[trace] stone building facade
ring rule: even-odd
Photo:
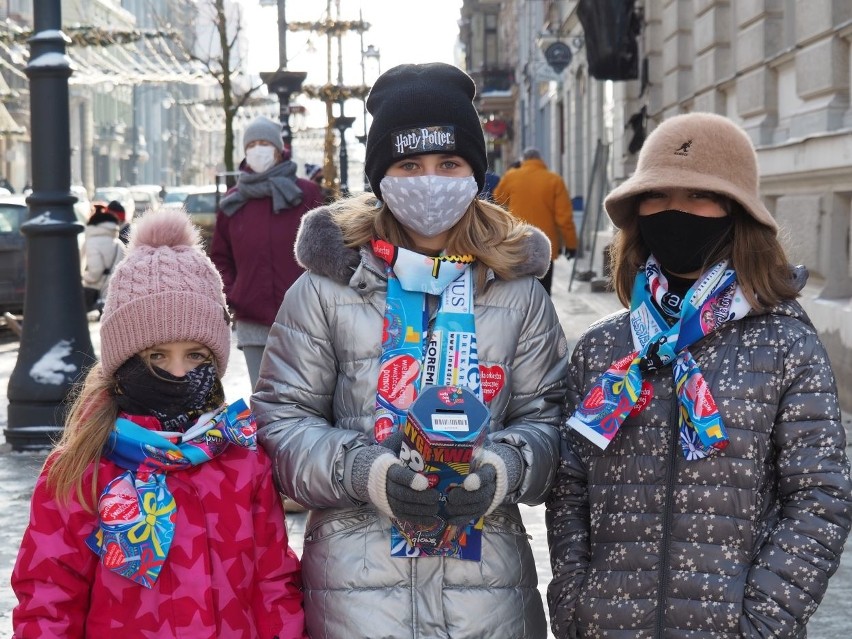
[[[618,184],[635,170],[637,142],[666,117],[682,112],[709,111],[730,117],[748,132],[757,148],[762,196],[782,229],[783,241],[792,262],[806,264],[812,277],[801,299],[827,347],[837,376],[844,410],[852,411],[852,139],[852,100],[849,95],[852,63],[852,4],[846,0],[637,0],[632,4],[638,23],[639,68],[636,80],[598,80],[589,74],[587,38],[579,18],[577,0],[509,0],[489,2],[465,2],[462,11],[475,11],[478,5],[499,5],[502,41],[497,48],[518,54],[504,63],[514,69],[511,110],[503,106],[504,116],[513,119],[513,138],[500,146],[504,157],[515,157],[525,145],[541,145],[552,168],[562,173],[573,194],[582,196],[589,215],[600,205],[589,188],[597,139],[607,149],[606,188]],[[574,54],[570,64],[553,78],[542,56],[547,44],[557,38],[567,43]]]

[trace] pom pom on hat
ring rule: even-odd
[[[391,68],[377,79],[368,96],[366,106],[373,119],[368,133],[365,160],[365,171],[374,194],[381,199],[380,183],[389,167],[404,157],[424,153],[448,153],[461,156],[471,165],[479,190],[483,189],[487,162],[484,134],[478,114],[473,104],[476,91],[475,82],[459,68],[445,63],[404,64]]]
[[[220,275],[201,247],[199,233],[184,210],[164,210],[147,213],[132,231],[127,255],[116,267],[110,280],[101,323],[101,361],[104,373],[108,377],[131,356],[155,345],[179,341],[195,341],[211,348],[221,376],[226,371],[230,350],[230,331],[227,307]]]
[[[248,124],[243,135],[243,147],[244,149],[252,142],[260,140],[268,142],[274,146],[280,152],[284,153],[284,145],[282,135],[282,129],[279,123],[265,116],[259,116]]]

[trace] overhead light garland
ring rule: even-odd
[[[357,99],[361,100],[367,97],[371,87],[364,85],[342,85],[327,84],[319,86],[313,85],[305,85],[301,87],[301,92],[309,98],[318,99],[324,102],[338,102],[349,99]]]
[[[91,46],[102,47],[134,43],[145,39],[174,38],[178,32],[174,30],[136,29],[118,30],[105,29],[93,26],[78,26],[63,27],[62,31],[71,41],[70,45],[81,47]],[[33,35],[32,29],[19,28],[15,29],[8,28],[0,34],[0,42],[7,44],[26,44]]]
[[[213,83],[208,70],[198,63],[188,59],[174,44],[177,32],[169,29],[127,29],[117,30],[80,25],[64,27],[62,31],[71,41],[66,51],[73,64],[74,72],[69,80],[71,85],[89,85],[107,82],[126,84],[177,82],[206,85]],[[8,22],[0,25],[0,65],[19,78],[26,79],[25,68],[28,63],[30,52],[25,45],[33,35],[32,29],[21,27]]]
[[[362,33],[370,29],[371,25],[361,20],[337,20],[327,19],[322,21],[310,22],[289,22],[287,26],[289,31],[309,31],[318,33],[323,35],[336,36],[342,35],[350,31],[354,31]]]

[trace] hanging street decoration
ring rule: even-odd
[[[290,31],[311,31],[326,36],[331,36],[335,37],[343,35],[351,31],[362,33],[370,29],[371,25],[361,20],[343,20],[325,19],[327,20],[312,22],[289,22],[287,26]]]
[[[336,103],[342,100],[353,99],[364,100],[367,96],[371,87],[364,85],[347,85],[325,84],[320,86],[314,85],[305,85],[301,87],[301,92],[307,97],[313,99],[318,99],[324,102],[331,102]]]

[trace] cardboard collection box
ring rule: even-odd
[[[463,482],[470,469],[470,461],[476,449],[481,446],[488,431],[490,411],[469,389],[458,386],[426,386],[409,409],[407,421],[403,428],[403,442],[400,457],[412,470],[423,474],[429,479],[430,487],[437,489],[441,495],[439,515],[434,526],[426,527],[395,521],[395,530],[407,544],[407,549],[400,548],[400,538],[392,536],[392,554],[400,556],[434,555],[479,560],[481,545],[481,522],[472,522],[465,526],[447,525],[444,507],[448,491]]]

